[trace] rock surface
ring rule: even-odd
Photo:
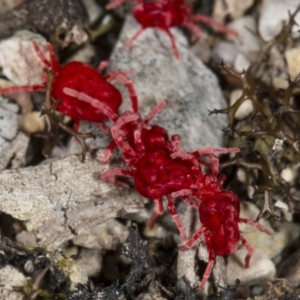
[[[87,157],[86,162],[82,164],[80,157],[74,156],[33,167],[15,170],[7,170],[0,173],[1,197],[0,210],[20,220],[24,221],[27,229],[35,234],[39,246],[47,247],[47,251],[59,248],[65,241],[72,239],[79,230],[92,227],[103,222],[124,212],[134,213],[138,211],[144,206],[145,200],[132,189],[122,189],[102,182],[99,178],[99,173],[104,172],[110,166],[99,163],[104,151],[99,150],[95,159]]]
[[[240,280],[242,285],[251,285],[256,283],[260,283],[265,280],[273,278],[275,274],[275,266],[273,262],[267,257],[261,249],[254,249],[254,252],[250,260],[250,266],[247,270],[244,265],[245,263],[245,258],[247,254],[247,250],[243,247],[238,250],[234,253],[228,257],[227,270],[226,268],[227,285],[234,285],[237,278]]]
[[[128,70],[134,71],[129,76],[133,83],[137,93],[141,115],[145,117],[160,100],[167,99],[169,104],[155,117],[152,123],[158,124],[166,128],[170,135],[178,133],[181,137],[181,144],[183,149],[191,151],[202,147],[221,146],[222,134],[221,130],[225,125],[225,116],[221,115],[215,116],[208,116],[208,111],[214,108],[224,107],[225,103],[215,75],[204,66],[202,62],[193,55],[188,48],[186,40],[178,29],[172,30],[180,55],[180,60],[176,60],[173,55],[169,38],[162,30],[146,29],[135,42],[129,51],[123,49],[125,45],[140,27],[132,17],[128,17],[125,23],[119,40],[110,59],[109,71]],[[122,93],[125,102],[120,111],[131,109],[128,92],[124,85],[118,83],[116,85]],[[88,124],[81,124],[81,131],[87,131],[91,129]],[[96,146],[103,146],[102,134],[96,141]],[[77,145],[73,145],[70,151],[73,153],[81,150]]]

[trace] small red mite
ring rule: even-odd
[[[118,71],[110,73],[102,77],[99,73],[107,66],[108,62],[102,62],[96,71],[90,66],[80,62],[71,62],[62,67],[56,60],[51,44],[47,44],[47,48],[50,55],[50,62],[45,56],[35,41],[31,44],[37,56],[46,68],[46,72],[41,79],[41,85],[35,85],[19,86],[0,89],[0,94],[15,92],[30,91],[45,91],[47,87],[48,74],[51,73],[53,77],[50,93],[51,99],[59,100],[56,109],[60,112],[69,116],[74,119],[74,128],[77,129],[80,120],[84,120],[92,122],[99,123],[105,120],[111,120],[115,121],[118,117],[118,109],[122,102],[122,97],[120,93],[110,82],[121,81],[125,84],[129,92],[132,103],[133,110],[137,111],[137,97],[132,83],[126,76],[127,72]]]
[[[239,152],[239,148],[205,148],[189,153],[179,150],[179,136],[175,135],[169,138],[167,131],[162,127],[155,125],[149,125],[149,123],[158,112],[166,106],[167,102],[165,100],[158,103],[143,121],[138,113],[128,111],[118,118],[111,130],[113,141],[109,146],[104,157],[104,162],[107,162],[114,147],[117,146],[123,151],[123,160],[127,169],[120,168],[109,170],[103,173],[101,177],[104,181],[126,187],[128,186],[125,182],[115,177],[117,176],[133,178],[136,190],[143,196],[152,199],[156,205],[155,212],[152,216],[150,222],[150,227],[152,227],[158,217],[163,211],[163,197],[166,195],[169,211],[175,222],[183,240],[186,240],[186,235],[182,224],[178,216],[174,203],[174,198],[180,196],[187,204],[197,208],[199,204],[197,199],[199,191],[197,184],[199,180],[203,177],[201,166],[201,158],[207,156],[211,157],[213,173],[217,173],[219,166],[215,153],[234,153]]]
[[[136,0],[136,5],[133,11],[133,14],[136,20],[141,26],[141,27],[128,43],[125,47],[128,51],[130,49],[134,42],[142,32],[148,28],[158,28],[166,32],[170,38],[173,52],[176,59],[179,59],[179,55],[173,34],[170,32],[170,28],[173,27],[182,26],[194,32],[195,36],[193,43],[197,42],[201,36],[201,31],[195,23],[198,22],[207,23],[218,28],[221,31],[225,33],[237,36],[237,33],[211,18],[205,15],[197,14],[192,15],[192,9],[190,5],[186,4],[184,0],[156,0],[152,1]],[[115,0],[106,6],[107,9],[112,9],[126,1],[124,0]]]
[[[199,211],[199,217],[202,224],[201,228],[179,249],[182,251],[189,249],[200,237],[203,233],[204,236],[209,256],[209,261],[200,284],[200,289],[203,289],[210,275],[215,259],[215,255],[223,256],[235,252],[240,240],[246,248],[248,253],[245,259],[245,267],[249,269],[250,259],[253,254],[254,250],[244,237],[239,233],[238,223],[241,222],[254,226],[259,230],[271,236],[271,231],[254,221],[249,219],[240,218],[240,202],[238,198],[233,192],[222,190],[222,182],[214,180],[216,179],[210,175],[206,175],[206,179],[201,181],[201,188]]]

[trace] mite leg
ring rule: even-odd
[[[105,8],[108,10],[112,9],[120,5],[126,1],[124,0],[115,0],[111,2],[107,5],[106,6]]]
[[[191,22],[186,22],[181,26],[183,26],[192,31],[195,35],[195,39],[193,40],[191,44],[193,45],[196,44],[199,40],[202,34],[202,32],[198,26]]]
[[[118,72],[113,72],[106,75],[105,78],[110,81],[114,81],[118,80],[122,82],[126,87],[129,93],[132,105],[132,108],[135,113],[138,112],[138,99],[137,94],[134,87],[133,83],[126,75],[131,71],[127,71],[121,72],[123,71],[116,71]]]
[[[12,93],[17,92],[23,92],[40,91],[45,91],[46,89],[44,85],[23,85],[25,86],[21,86],[9,87],[0,89],[0,94]]]
[[[270,235],[273,233],[266,228],[260,224],[252,220],[243,218],[241,218],[240,217],[239,222],[242,222],[250,225],[256,228],[262,232],[266,233],[266,234]]]
[[[240,239],[242,243],[246,248],[248,253],[245,258],[245,268],[249,268],[250,260],[250,259],[254,252],[254,249],[252,247],[245,238],[241,235],[240,234]]]
[[[192,153],[198,157],[198,158],[202,156],[206,156],[210,157],[211,161],[211,166],[213,173],[214,177],[215,176],[219,173],[219,160],[216,156],[216,154],[221,154],[236,153],[240,152],[240,149],[238,148],[217,148],[209,147],[207,148],[199,149]]]
[[[117,185],[122,187],[129,188],[129,185],[122,181],[115,178],[115,176],[121,176],[132,177],[132,173],[121,168],[115,168],[117,169],[112,169],[108,170],[101,175],[101,180],[105,181],[109,183]]]
[[[160,199],[154,199],[155,205],[155,210],[152,215],[149,222],[149,228],[152,229],[158,218],[163,212],[163,203],[162,198],[158,198]]]
[[[236,36],[238,36],[237,32],[233,30],[228,28],[224,25],[207,16],[198,14],[196,14],[190,17],[190,21],[195,22],[200,22],[209,24],[216,27],[219,31]]]
[[[47,58],[46,58],[44,54],[41,50],[37,43],[37,42],[33,41],[35,42],[32,42],[32,46],[37,56],[44,66],[48,69],[52,68],[51,67],[51,64]],[[53,48],[50,45],[51,49]]]
[[[151,121],[155,116],[157,114],[164,108],[165,108],[167,104],[167,100],[163,100],[159,102],[154,106],[145,119],[145,121],[143,122],[147,123]]]
[[[168,35],[170,39],[172,48],[172,50],[176,59],[178,60],[180,59],[177,47],[175,41],[173,34],[168,30],[170,29],[164,29],[164,30]]]
[[[182,190],[175,192],[171,193],[171,195],[173,198],[180,197],[190,206],[196,209],[199,209],[199,204],[198,204],[194,201],[189,198],[188,196],[193,196],[193,191],[190,189],[182,189]]]
[[[180,219],[179,218],[178,214],[176,210],[176,208],[173,202],[173,197],[172,199],[171,195],[167,195],[168,207],[170,213],[173,218],[176,225],[180,233],[181,238],[184,240],[186,240],[186,236],[183,225]]]
[[[77,100],[85,102],[89,104],[93,107],[98,109],[102,111],[102,113],[106,115],[108,119],[115,121],[118,117],[105,103],[103,103],[97,99],[92,97],[87,94],[83,92],[78,91],[74,89],[66,87],[63,88],[63,93],[69,96],[76,98]]]
[[[109,62],[107,59],[106,61],[102,61],[97,68],[97,71],[100,73],[108,66]]]
[[[212,247],[210,235],[207,233],[206,232],[205,237],[207,249],[209,256],[209,261],[206,268],[201,282],[199,288],[201,290],[203,289],[211,273],[212,268],[215,260],[215,255]]]
[[[110,158],[111,155],[113,151],[116,146],[116,145],[115,141],[112,141],[108,146],[106,149],[104,154],[102,160],[103,163],[107,163]]]
[[[184,251],[187,250],[192,247],[195,243],[206,230],[207,229],[203,226],[201,226],[199,230],[187,241],[186,242],[183,246],[179,247],[180,251]]]
[[[136,155],[136,153],[132,147],[125,142],[124,137],[125,136],[126,138],[126,134],[125,132],[122,136],[122,128],[125,124],[139,120],[139,115],[135,114],[128,114],[130,115],[125,115],[121,116],[113,126],[111,129],[111,133],[114,140],[117,145],[125,152],[131,155]]]
[[[175,134],[171,136],[171,141],[172,147],[173,152],[179,151],[180,147],[180,136],[177,134]]]
[[[126,45],[125,48],[126,50],[130,50],[130,49],[132,46],[134,42],[145,29],[142,27],[141,27],[130,40]]]

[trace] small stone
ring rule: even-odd
[[[102,224],[97,225],[88,229],[82,229],[78,231],[78,235],[73,239],[73,243],[76,245],[91,249],[104,250],[116,250],[119,246],[125,242],[128,236],[128,229],[123,225],[119,222],[114,219],[111,219],[106,222]]]
[[[239,279],[243,285],[252,285],[273,278],[275,274],[275,266],[271,260],[267,257],[261,249],[254,249],[254,252],[250,260],[250,268],[244,268],[245,262],[245,258],[247,254],[247,250],[243,247],[234,253],[228,256],[228,260],[227,264],[226,273],[227,281],[228,285],[234,285],[236,280]]]
[[[227,65],[232,66],[237,54],[237,48],[235,44],[231,42],[224,41],[220,41],[215,44],[213,49],[212,52],[212,59],[218,63],[222,61]]]
[[[41,113],[36,111],[34,112],[32,112],[20,115],[18,120],[19,128],[27,133],[39,133],[44,131],[46,126],[46,121],[45,116],[41,116]]]
[[[294,12],[299,4],[299,0],[284,0],[286,1],[278,0],[264,0],[260,8],[259,24],[258,29],[261,36],[265,41],[269,41],[273,39],[278,34],[279,34],[282,28],[283,22],[287,22],[289,20],[289,16],[288,11],[292,13]],[[292,30],[294,38],[299,37],[299,33],[297,33],[299,27],[296,25],[294,25]],[[298,13],[295,18],[295,22],[300,25],[300,14]]]
[[[38,244],[37,244],[35,235],[31,232],[24,230],[22,231],[16,235],[16,241],[20,244],[25,248],[31,248],[38,247]]]
[[[79,250],[77,246],[73,246],[71,247],[70,247],[63,249],[63,255],[67,258],[72,258],[74,255],[74,257],[78,255]]]
[[[285,181],[285,182],[289,183],[293,181],[294,180],[296,175],[291,168],[286,168],[282,170],[280,176],[281,174],[281,176]]]
[[[238,53],[235,58],[233,66],[236,71],[240,73],[246,70],[247,70],[250,65],[251,62],[250,61],[246,56],[240,53]]]
[[[249,59],[255,59],[257,54],[260,50],[260,46],[259,42],[257,38],[251,31],[255,32],[256,30],[256,22],[253,16],[245,16],[234,21],[229,24],[228,23],[228,27],[234,30],[238,33],[238,37],[234,37],[233,40],[238,50],[238,52],[242,54]]]
[[[285,53],[285,57],[287,62],[288,68],[288,73],[292,80],[296,78],[299,75],[300,71],[300,47],[295,47],[297,48],[287,49]]]
[[[292,242],[299,237],[300,233],[300,225],[293,223],[286,223],[281,227],[279,231],[274,231],[269,222],[263,218],[258,222],[272,232],[272,235],[268,235],[249,225],[243,223],[239,223],[240,232],[245,238],[253,248],[259,248],[263,250],[267,257],[272,259],[282,252],[282,250]],[[241,203],[241,210],[240,217],[255,220],[259,213],[259,209],[252,203],[245,201]],[[276,247],[273,246],[276,245]]]
[[[250,115],[253,111],[254,109],[252,101],[248,99],[249,100],[244,101],[237,111],[235,115],[235,117],[237,120],[241,120],[245,118]],[[238,89],[231,91],[230,100],[230,105],[233,105],[241,96],[244,90]]]
[[[30,85],[41,84],[41,78],[44,71],[43,70],[44,66],[40,60],[37,56],[33,48],[32,43],[34,41],[36,42],[43,52],[47,54],[46,47],[47,42],[42,36],[33,33],[29,31],[19,31],[10,38],[0,41],[0,65],[5,76],[16,85]]]
[[[254,0],[246,0],[240,1],[242,0],[226,0],[226,5],[225,7],[223,1],[218,0],[220,1],[215,1],[215,3],[213,13],[213,18],[219,22],[223,22],[227,16],[229,16],[233,19],[235,19],[239,18],[243,16],[246,10],[252,6],[254,2]]]
[[[87,249],[82,249],[80,252],[78,259],[76,259],[76,264],[86,273],[88,277],[94,277],[98,275],[100,273],[102,265],[102,257],[101,253],[97,250]]]

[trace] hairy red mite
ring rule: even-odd
[[[37,56],[46,68],[47,73],[42,76],[41,81],[41,85],[34,85],[20,86],[0,89],[0,94],[23,91],[45,91],[48,78],[50,72],[53,77],[51,84],[50,93],[51,98],[59,101],[56,107],[57,111],[65,114],[74,119],[74,126],[77,130],[78,121],[83,120],[99,123],[105,120],[116,120],[118,116],[118,109],[122,102],[122,97],[120,93],[111,83],[117,80],[122,81],[126,86],[129,92],[132,103],[133,110],[137,111],[137,97],[132,83],[126,76],[127,72],[118,71],[110,73],[102,77],[99,73],[107,66],[107,62],[102,62],[96,70],[86,64],[79,62],[71,62],[62,67],[56,60],[51,44],[47,44],[47,48],[50,56],[50,62],[45,56],[35,41],[32,45]]]
[[[235,153],[240,150],[237,148],[207,148],[198,150],[193,153],[189,153],[179,150],[179,136],[175,135],[169,138],[167,131],[162,127],[155,125],[149,125],[149,123],[158,112],[167,105],[167,101],[161,101],[154,107],[145,120],[142,120],[139,114],[127,111],[117,119],[111,130],[113,141],[109,147],[104,157],[104,161],[107,161],[114,147],[117,146],[123,151],[123,159],[127,168],[112,169],[105,172],[101,175],[102,180],[118,185],[127,187],[126,183],[115,176],[128,177],[133,178],[135,187],[139,193],[145,197],[152,199],[156,204],[155,212],[152,216],[150,222],[150,227],[153,226],[157,218],[163,211],[163,197],[166,195],[169,211],[174,220],[181,235],[182,239],[186,240],[186,237],[183,226],[178,216],[174,203],[174,198],[180,196],[189,205],[198,208],[198,196],[199,190],[197,183],[203,176],[201,164],[203,163],[201,159],[206,156],[211,156],[213,173],[218,172],[218,160],[215,153]]]
[[[221,188],[222,183],[218,182],[215,178],[209,175],[206,175],[206,180],[201,179],[201,189],[199,209],[199,217],[202,224],[201,228],[179,249],[182,251],[189,249],[200,237],[203,233],[204,236],[209,256],[209,261],[205,271],[200,286],[202,290],[210,275],[215,259],[215,255],[223,256],[235,252],[240,240],[246,248],[248,253],[245,259],[245,267],[248,268],[250,263],[250,259],[254,251],[250,244],[247,241],[239,232],[238,223],[241,222],[246,223],[255,227],[259,230],[270,235],[270,231],[261,225],[254,221],[249,219],[240,218],[240,202],[237,196],[232,191],[226,191]]]
[[[176,45],[174,37],[170,31],[170,27],[182,26],[192,31],[195,35],[195,39],[193,43],[197,42],[201,36],[201,31],[195,23],[198,22],[207,23],[216,27],[221,31],[228,34],[237,35],[237,33],[209,17],[205,15],[197,14],[193,15],[191,6],[185,3],[185,0],[156,0],[148,2],[141,0],[136,0],[136,5],[133,11],[133,15],[141,27],[125,47],[128,51],[134,42],[143,31],[148,28],[158,28],[166,32],[170,38],[173,52],[176,58],[179,59],[179,54]],[[125,0],[115,0],[106,6],[107,9],[111,9],[125,2]]]

